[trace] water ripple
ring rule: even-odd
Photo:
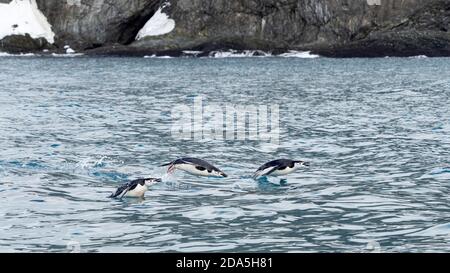
[[[0,64],[0,125],[2,129],[0,157],[0,251],[42,251],[65,252],[69,242],[79,243],[83,252],[259,251],[290,252],[449,251],[448,199],[450,171],[449,109],[450,97],[450,65],[447,59],[357,59],[339,60],[322,58],[311,60],[291,58],[192,59],[76,58],[23,58],[7,57]],[[200,141],[179,140],[171,137],[171,108],[177,104],[191,104],[196,95],[202,95],[209,104],[280,105],[280,145],[261,141]],[[169,175],[159,165],[184,155],[204,158],[214,163],[231,176],[225,179],[200,179],[181,172]],[[310,168],[291,174],[285,182],[278,179],[255,181],[250,176],[264,162],[279,157],[298,158],[311,162]],[[125,180],[146,176],[163,177],[163,182],[151,188],[144,200],[112,200],[106,197]]]

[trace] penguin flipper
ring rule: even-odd
[[[119,198],[122,198],[125,193],[126,194],[130,189],[130,186],[129,183],[126,184],[118,188],[115,193],[113,193],[108,197],[111,198],[115,198],[121,195],[122,195],[122,197]]]
[[[277,168],[277,166],[274,166],[264,169],[256,171],[253,176],[254,179],[257,179],[263,176],[269,175],[274,172]]]
[[[173,165],[173,161],[165,164],[160,165],[160,167],[169,166],[169,165]]]
[[[122,199],[130,189],[128,187],[127,189],[123,191],[123,192],[119,198],[120,199]]]
[[[168,163],[160,165],[160,167],[163,167],[168,166],[167,173],[172,173],[174,169],[174,165],[176,161],[177,160],[173,161],[172,161]]]

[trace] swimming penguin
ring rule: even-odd
[[[117,189],[115,193],[111,194],[110,198],[112,198],[119,197],[120,199],[125,196],[126,197],[133,197],[142,198],[147,190],[148,190],[148,187],[162,181],[160,178],[146,178],[142,179],[137,179],[129,182],[121,186]]]
[[[223,172],[214,166],[207,162],[201,159],[193,158],[185,157],[187,158],[180,158],[166,164],[160,166],[169,166],[167,172],[170,173],[176,169],[183,170],[191,174],[200,176],[217,177],[227,177],[227,175]]]
[[[277,159],[279,160],[274,160],[267,163],[258,168],[258,170],[254,173],[253,178],[257,179],[263,176],[280,176],[289,174],[293,172],[302,166],[309,166],[309,162],[300,161],[285,159]]]

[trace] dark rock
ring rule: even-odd
[[[38,6],[47,17],[56,35],[55,44],[60,48],[69,45],[77,51],[84,50],[89,54],[139,56],[153,54],[165,54],[180,55],[182,50],[196,50],[205,52],[230,49],[281,52],[288,50],[310,50],[326,56],[341,57],[368,56],[404,56],[424,54],[432,56],[449,55],[449,18],[450,0],[381,0],[380,5],[369,5],[373,0],[214,0],[170,0],[171,5],[163,9],[176,23],[174,31],[164,35],[147,37],[136,42],[134,37],[165,0],[37,0]]]
[[[376,28],[359,40],[355,40],[345,43],[315,49],[314,52],[323,56],[336,57],[370,57],[393,56],[405,56],[424,55],[432,57],[435,56],[450,56],[450,34],[446,31],[450,24],[450,2],[442,0],[432,2],[401,21],[400,23]]]
[[[37,0],[38,7],[46,16],[56,35],[56,44],[60,47],[68,45],[77,50],[91,49],[105,45],[117,43],[127,44],[134,40],[137,33],[154,13],[159,6],[160,0],[69,0],[65,1],[57,0]]]
[[[45,49],[52,49],[53,47],[43,38],[34,39],[28,34],[24,35],[12,35],[4,37],[0,42],[0,51],[11,53],[21,53],[34,52],[41,51]]]
[[[425,5],[429,1],[417,0],[406,0],[401,2],[393,0],[383,0],[380,6],[369,6],[366,1],[325,0],[223,0],[214,2],[203,0],[178,0],[171,1],[172,5],[167,11],[176,23],[176,28],[169,34],[160,36],[150,37],[132,43],[131,47],[151,49],[159,51],[192,49],[204,51],[234,49],[239,49],[285,51],[291,49],[333,51],[336,46],[350,43],[354,41],[364,39],[372,32],[380,27],[399,24],[403,20]]]

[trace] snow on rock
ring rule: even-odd
[[[0,3],[0,39],[10,35],[24,35],[28,33],[32,38],[45,38],[50,43],[54,43],[54,38],[55,34],[51,31],[51,26],[48,22],[46,17],[42,14],[38,8],[35,0],[13,0],[8,4]]]
[[[141,39],[147,36],[157,36],[166,34],[171,32],[175,27],[175,21],[169,18],[168,15],[163,12],[162,13],[162,9],[171,4],[169,3],[165,3],[155,13],[138,33],[136,37],[136,41],[137,40]]]

